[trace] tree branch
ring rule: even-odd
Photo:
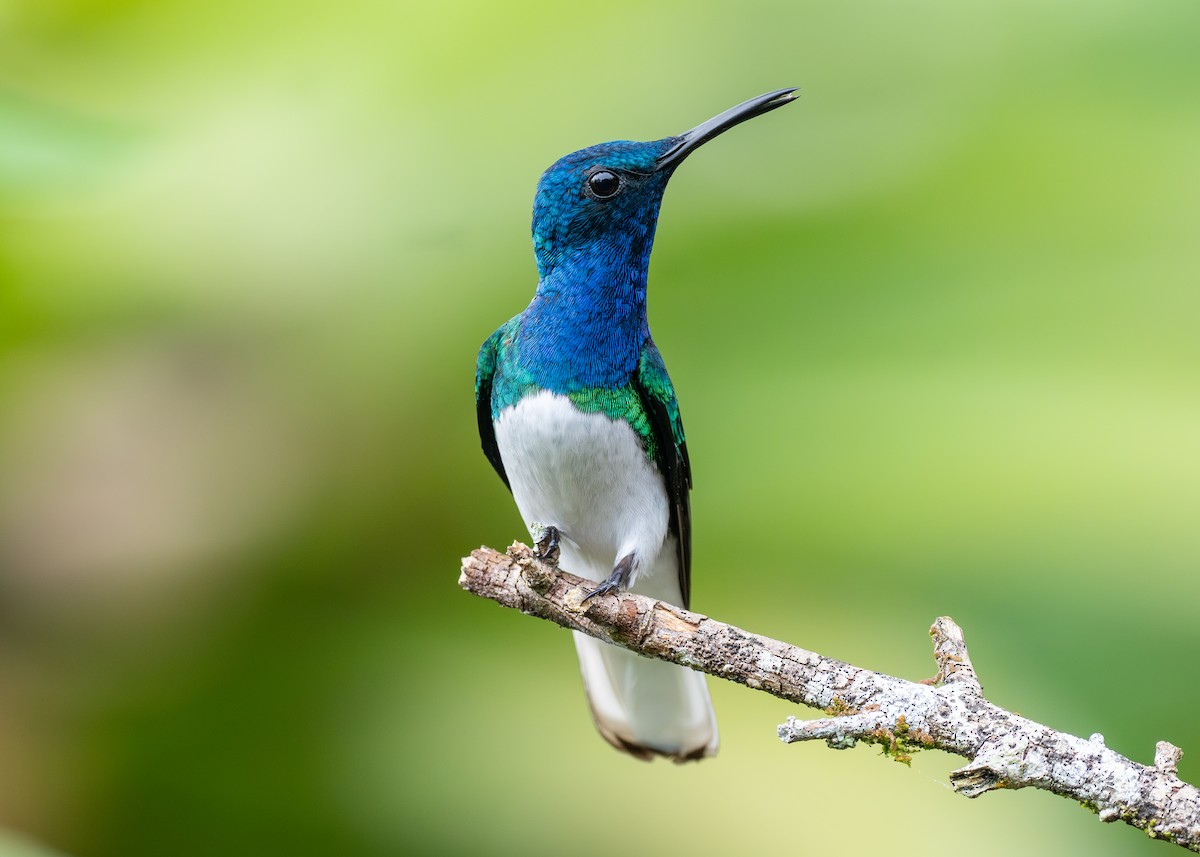
[[[916,683],[866,670],[642,596],[627,593],[582,600],[593,584],[540,562],[526,546],[515,542],[505,555],[484,546],[463,559],[460,586],[470,592],[645,655],[687,666],[788,700],[824,710],[828,717],[805,722],[790,717],[777,731],[785,743],[823,738],[831,748],[844,749],[860,741],[880,745],[886,754],[905,763],[920,749],[938,749],[967,758],[969,763],[949,774],[954,790],[971,798],[993,789],[1035,787],[1073,799],[1096,812],[1102,822],[1123,821],[1151,835],[1200,853],[1200,790],[1180,780],[1175,771],[1182,751],[1167,742],[1158,742],[1153,767],[1139,764],[1105,747],[1101,734],[1082,740],[1006,711],[985,699],[959,627],[948,617],[939,618],[931,629],[938,672],[933,679]]]

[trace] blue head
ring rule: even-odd
[[[795,91],[790,89],[766,94],[740,105],[679,136],[651,142],[620,141],[601,144],[565,156],[547,170],[539,182],[534,204],[533,237],[540,279],[535,297],[521,318],[521,350],[539,386],[561,392],[625,384],[636,366],[649,333],[646,318],[646,283],[649,259],[663,194],[672,172],[689,153],[732,126],[792,101]]]
[[[652,142],[617,141],[596,145],[562,157],[542,175],[534,201],[533,239],[539,274],[544,279],[565,263],[607,269],[628,267],[645,273],[661,203],[671,169],[657,169],[658,158],[673,145],[673,138]]]
[[[739,123],[786,104],[795,98],[794,89],[769,93],[739,105],[681,135],[652,142],[618,141],[596,145],[565,156],[543,173],[535,198],[533,217],[533,239],[540,278],[545,279],[565,265],[607,275],[620,274],[644,283],[656,224],[667,181],[681,161],[699,146]]]

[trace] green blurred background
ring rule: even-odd
[[[662,138],[768,89],[801,85],[799,103],[731,132],[685,164],[667,196],[652,270],[651,320],[681,398],[696,477],[694,607],[724,620],[892,674],[919,679],[933,672],[926,627],[941,613],[962,623],[989,695],[998,703],[1148,762],[1160,738],[1184,746],[1183,778],[1200,780],[1199,684],[1200,336],[1200,6],[1195,2],[747,2],[707,8],[691,3],[469,3],[98,0],[0,0],[0,826],[0,854],[141,857],[208,855],[603,854],[626,848],[699,854],[924,853],[967,846],[973,854],[1163,854],[1168,847],[1043,792],[997,793],[972,803],[950,793],[945,775],[959,760],[927,752],[906,769],[866,749],[780,745],[774,726],[798,709],[714,680],[723,752],[700,766],[643,765],[611,751],[592,731],[567,634],[460,592],[459,557],[524,535],[512,501],[478,449],[471,391],[477,346],[533,294],[529,209],[539,172],[563,153],[610,138]]]

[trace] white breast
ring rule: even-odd
[[[527,525],[534,522],[558,527],[562,533],[561,564],[564,569],[597,582],[607,579],[618,559],[632,552],[637,558],[630,589],[673,604],[681,603],[675,540],[667,535],[669,503],[661,475],[648,460],[636,434],[626,422],[578,411],[567,398],[542,391],[501,412],[495,424],[496,440],[516,502]],[[716,723],[703,674],[675,665],[651,660],[575,632],[576,644],[593,718],[602,735],[616,747],[635,753],[661,753],[680,760],[715,754],[718,740]]]
[[[495,424],[496,440],[516,502],[527,526],[533,523],[557,526],[563,535],[561,567],[588,579],[604,581],[620,558],[632,552],[636,557],[633,590],[679,602],[673,539],[670,553],[656,563],[667,539],[669,503],[660,472],[647,458],[637,435],[627,423],[598,413],[582,413],[566,397],[544,391],[527,397],[501,412]]]

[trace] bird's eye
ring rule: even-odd
[[[589,189],[597,199],[607,199],[613,197],[619,191],[621,184],[620,177],[608,170],[599,170],[591,175],[587,180]]]

